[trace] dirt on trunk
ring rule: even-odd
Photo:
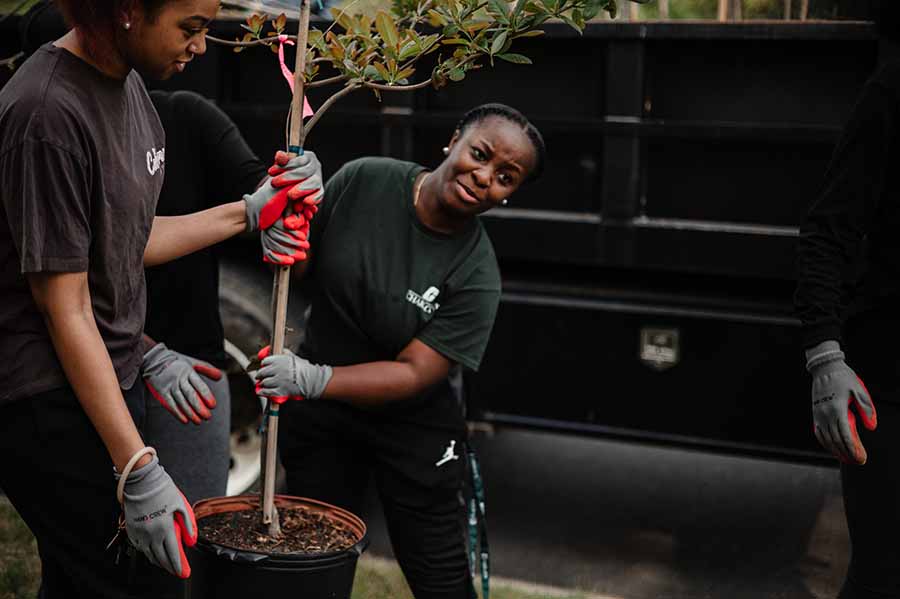
[[[262,525],[259,510],[245,510],[221,513],[204,517],[198,521],[201,536],[212,543],[236,549],[267,554],[288,554],[292,553],[315,554],[341,551],[352,547],[357,541],[353,531],[340,522],[335,521],[320,513],[303,507],[289,508],[281,507],[279,511],[283,539],[275,539],[268,536],[266,527]]]

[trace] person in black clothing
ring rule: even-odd
[[[900,597],[900,549],[896,541],[900,534],[900,353],[892,348],[893,340],[900,337],[900,235],[900,169],[900,63],[883,66],[866,84],[840,140],[826,174],[825,183],[802,226],[798,248],[798,282],[794,300],[803,326],[803,344],[812,381],[812,406],[814,432],[820,444],[840,460],[845,512],[852,545],[851,559],[840,597],[846,599]]]
[[[294,269],[309,285],[311,308],[300,353],[267,357],[264,349],[258,377],[261,396],[305,399],[284,404],[278,441],[290,494],[314,497],[358,512],[370,477],[374,478],[398,561],[416,599],[462,599],[473,594],[461,524],[459,495],[466,473],[466,435],[463,414],[450,377],[461,367],[477,371],[489,339],[500,297],[500,275],[493,247],[477,215],[503,204],[512,193],[541,172],[545,150],[540,134],[520,113],[504,105],[488,103],[465,114],[444,151],[446,158],[434,171],[410,162],[378,157],[363,158],[344,165],[328,182],[322,208],[310,227],[310,257]]]
[[[153,90],[149,93],[166,133],[167,168],[156,211],[157,216],[177,216],[211,208],[231,198],[239,198],[257,188],[266,175],[266,168],[249,147],[230,118],[212,102],[193,92]],[[168,263],[147,269],[147,312],[144,333],[174,351],[222,368],[226,365],[223,328],[218,306],[219,266],[216,247],[210,247]],[[173,418],[163,403],[147,396],[147,412],[142,433],[156,448],[173,478],[192,504],[202,498],[225,495],[229,463],[230,399],[227,376],[216,380],[206,379],[215,400],[215,409],[209,413],[210,418],[200,426],[184,426],[184,418]]]

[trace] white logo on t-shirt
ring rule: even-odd
[[[406,300],[419,308],[427,314],[431,314],[439,309],[440,305],[434,301],[440,293],[436,287],[431,286],[421,295],[409,289],[406,294]]]
[[[442,458],[435,462],[435,467],[440,467],[452,460],[458,460],[460,456],[455,453],[455,440],[451,440],[449,446],[445,450]]]
[[[156,174],[163,167],[165,160],[165,147],[157,151],[154,146],[146,153],[147,169],[151,176]]]

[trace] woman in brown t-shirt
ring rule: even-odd
[[[142,385],[135,383],[145,348],[141,338],[145,307],[144,268],[202,249],[246,230],[256,230],[263,210],[281,190],[268,181],[242,200],[181,217],[153,217],[165,169],[165,137],[140,75],[163,80],[181,71],[192,58],[205,52],[205,28],[218,9],[218,0],[113,0],[106,2],[60,1],[59,5],[73,29],[62,38],[35,51],[0,93],[0,323],[0,455],[16,457],[0,463],[0,485],[37,538],[42,560],[42,597],[76,597],[164,596],[167,579],[158,568],[142,568],[149,577],[138,585],[128,580],[129,564],[104,549],[115,533],[120,500],[128,538],[151,563],[183,578],[191,573],[182,545],[196,541],[196,523],[191,509],[150,448],[145,448],[134,422],[141,422]],[[292,163],[288,179],[322,180],[313,155]],[[299,252],[306,242],[290,236],[289,249]],[[263,236],[282,227],[277,221]]]

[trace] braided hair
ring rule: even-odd
[[[522,128],[534,148],[536,160],[524,183],[529,183],[539,178],[543,171],[546,158],[546,149],[543,138],[537,128],[519,111],[507,105],[499,103],[486,103],[478,106],[468,111],[458,123],[456,128],[461,136],[467,127],[481,122],[489,117],[500,117]]]

